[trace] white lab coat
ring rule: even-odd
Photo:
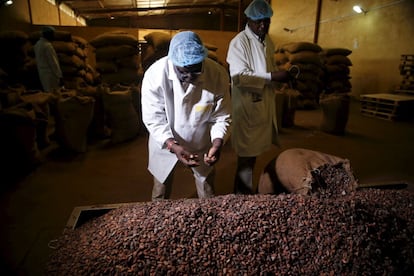
[[[53,90],[59,88],[59,83],[62,76],[62,72],[60,67],[58,58],[56,52],[53,47],[52,43],[43,37],[41,37],[35,45],[34,48],[35,56],[39,77],[44,91],[49,92],[53,92]]]
[[[274,86],[271,82],[271,72],[277,70],[273,61],[275,48],[273,43],[267,34],[262,44],[256,36],[246,24],[245,30],[236,35],[230,43],[227,55],[232,83],[232,134],[231,139],[233,147],[239,156],[248,157],[257,156],[269,149],[271,145],[277,143],[277,128]]]
[[[144,75],[141,92],[142,98],[142,119],[149,133],[149,160],[148,169],[158,181],[163,182],[173,169],[178,160],[175,154],[171,153],[166,149],[164,144],[167,139],[173,137],[190,152],[197,153],[201,160],[201,166],[192,169],[201,181],[212,171],[212,167],[204,165],[203,156],[211,146],[212,141],[216,138],[222,138],[225,142],[229,135],[231,119],[231,112],[228,74],[224,68],[213,60],[206,58],[203,65],[203,72],[197,79],[195,85],[190,84],[186,91],[184,91],[171,62],[167,56],[153,63]]]

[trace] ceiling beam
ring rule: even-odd
[[[143,12],[157,10],[174,10],[194,8],[199,9],[203,9],[201,8],[207,9],[211,8],[212,9],[216,8],[221,9],[232,9],[237,10],[238,6],[231,5],[227,5],[223,4],[224,5],[187,5],[158,7],[136,8],[115,8],[93,9],[74,9],[76,13],[81,15],[90,13],[93,14],[105,13],[128,12]]]

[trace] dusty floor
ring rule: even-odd
[[[0,243],[1,247],[0,272],[4,275],[41,275],[53,246],[53,240],[60,236],[67,224],[74,207],[81,206],[147,201],[151,198],[152,178],[146,168],[147,162],[147,153],[146,136],[142,133],[138,138],[132,141],[114,146],[109,146],[106,140],[89,146],[87,153],[69,157],[60,155],[58,149],[50,150],[41,165],[19,182],[2,190],[0,196],[0,215],[1,225]],[[349,159],[355,174],[361,184],[384,182],[401,183],[408,183],[408,189],[414,191],[414,122],[394,122],[360,115],[359,102],[353,102],[345,136],[337,136],[320,131],[322,110],[300,110],[296,112],[294,128],[282,129],[280,136],[281,147],[270,150],[258,159],[255,175],[257,181],[264,166],[282,150],[300,147],[319,151]],[[216,194],[228,194],[232,192],[232,187],[236,156],[228,143],[225,147],[220,161],[217,165],[217,173]],[[172,199],[196,196],[195,189],[190,172],[181,166],[177,171],[172,193]]]

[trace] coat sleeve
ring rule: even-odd
[[[211,132],[210,130],[211,142],[216,138],[221,138],[226,142],[229,137],[231,130],[231,106],[230,91],[229,87],[230,81],[227,73],[224,69],[221,74],[222,77],[219,79],[218,86],[223,92],[222,94],[216,95],[215,104],[215,111],[214,109],[211,119],[212,123]]]
[[[165,98],[166,90],[165,92],[166,87],[162,85],[162,81],[160,81],[160,74],[162,73],[150,67],[146,72],[143,79],[141,93],[142,115],[142,120],[148,131],[160,148],[164,148],[164,142],[169,138],[174,137],[167,119],[165,104],[166,100]]]

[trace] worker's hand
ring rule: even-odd
[[[290,81],[292,77],[291,75],[288,71],[282,70],[284,71],[279,71],[271,72],[271,80],[274,81],[278,82],[282,82],[286,83]]]
[[[213,165],[219,160],[223,141],[222,139],[215,138],[217,139],[214,139],[212,147],[209,149],[208,153],[204,154],[204,162],[206,165],[211,166]]]
[[[177,158],[185,165],[191,167],[195,167],[200,165],[198,156],[197,154],[193,154],[185,150],[181,145],[175,144],[171,146],[171,151],[176,154]]]

